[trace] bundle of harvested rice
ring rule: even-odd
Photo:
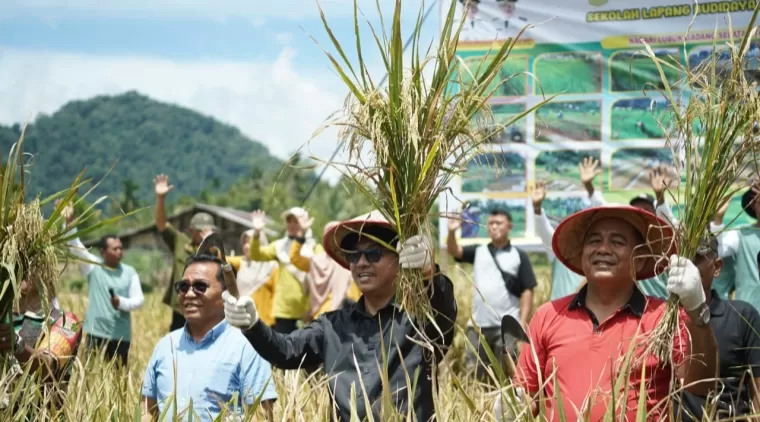
[[[738,44],[732,39],[724,46],[715,45],[712,59],[692,68],[658,58],[651,47],[646,45],[646,54],[657,66],[664,88],[662,92],[669,104],[668,115],[662,117],[663,127],[667,129],[667,141],[673,152],[675,168],[686,178],[672,195],[681,210],[680,222],[675,234],[679,255],[693,259],[700,241],[708,233],[710,220],[726,199],[747,186],[745,174],[752,171],[756,172],[757,154],[760,144],[755,127],[760,118],[760,97],[757,91],[757,81],[745,67],[748,52],[756,32],[755,24],[758,12],[757,6],[743,38]],[[676,297],[670,297],[665,315],[653,335],[650,350],[663,362],[671,358],[673,335],[678,323],[678,301]],[[665,66],[677,69],[683,78],[678,84],[668,81],[663,70]],[[680,91],[676,93],[670,88],[675,85],[681,85]],[[717,58],[729,56],[729,61]]]
[[[354,22],[358,63],[353,65],[334,36],[322,12],[322,20],[339,58],[326,54],[349,91],[343,110],[326,125],[340,127],[340,139],[351,164],[337,164],[338,169],[348,176],[369,199],[373,205],[398,231],[402,242],[414,235],[429,232],[428,214],[437,199],[446,189],[453,177],[463,171],[467,163],[481,151],[489,136],[504,129],[547,102],[543,101],[515,116],[504,125],[494,125],[488,100],[503,82],[499,72],[516,42],[512,38],[490,50],[474,73],[455,54],[463,21],[455,28],[455,2],[451,3],[436,46],[430,46],[426,52],[420,44],[420,30],[423,5],[416,23],[411,43],[411,58],[404,64],[401,29],[401,0],[396,0],[390,36],[383,30],[380,34],[372,27],[372,34],[388,74],[388,85],[384,88],[375,84],[366,65],[360,36],[357,6],[354,1]],[[429,315],[429,302],[424,291],[421,272],[403,271],[397,283],[397,297],[404,308],[417,315]],[[373,162],[358,164],[366,155]],[[429,66],[433,67],[430,79],[425,79]],[[378,3],[378,11],[383,26],[384,22]]]

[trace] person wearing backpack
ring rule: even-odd
[[[511,244],[509,234],[512,228],[512,219],[508,210],[494,209],[488,214],[487,231],[491,241],[484,245],[471,245],[463,247],[457,243],[456,232],[461,226],[461,219],[453,216],[448,219],[447,251],[457,262],[473,264],[473,288],[472,317],[468,323],[467,338],[472,347],[467,347],[467,364],[470,369],[474,367],[478,377],[483,380],[491,363],[485,345],[496,357],[505,346],[517,357],[517,339],[508,335],[503,339],[500,328],[502,316],[510,315],[520,321],[525,328],[532,312],[533,290],[537,285],[535,275],[527,253]]]

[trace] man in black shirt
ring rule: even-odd
[[[284,369],[312,368],[322,364],[329,379],[329,387],[334,404],[333,415],[343,422],[351,419],[351,407],[355,406],[360,421],[372,414],[374,420],[388,420],[394,410],[404,415],[411,409],[413,420],[426,421],[434,420],[433,390],[437,364],[442,360],[452,342],[457,311],[452,282],[438,270],[432,259],[432,250],[429,239],[416,235],[398,246],[397,232],[379,213],[374,212],[339,224],[326,232],[323,241],[327,254],[339,264],[349,269],[363,295],[358,302],[324,314],[303,328],[287,335],[275,332],[259,321],[254,304],[248,297],[235,298],[225,294],[225,313],[229,323],[240,328],[258,353],[274,366]],[[418,330],[425,317],[411,321],[409,316],[395,301],[395,281],[401,268],[424,270],[435,324],[426,320],[423,332],[429,346],[421,345],[422,336]],[[391,393],[390,399],[395,409],[382,409],[384,387]],[[384,386],[379,368],[386,368],[390,385]],[[393,246],[395,250],[390,250],[382,244]],[[412,388],[412,404],[408,403]]]
[[[751,401],[759,405],[755,392],[760,380],[760,315],[754,307],[743,301],[721,299],[715,291],[711,290],[713,279],[720,273],[722,262],[718,255],[718,240],[711,234],[699,247],[694,262],[700,272],[707,301],[710,307],[710,324],[719,348],[719,381],[713,394],[719,396],[717,403],[714,396],[707,399],[688,393],[683,394],[683,409],[675,409],[676,414],[681,413],[675,420],[689,421],[702,420],[704,406],[716,413],[710,414],[709,420],[726,420],[752,414]]]

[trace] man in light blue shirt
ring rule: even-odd
[[[187,420],[192,411],[194,420],[211,421],[226,409],[225,415],[246,413],[243,406],[249,407],[260,401],[266,412],[271,412],[272,402],[277,398],[271,374],[271,365],[260,357],[238,329],[228,325],[224,318],[224,306],[221,297],[224,287],[221,261],[210,255],[194,255],[187,261],[182,280],[175,282],[180,308],[186,320],[184,328],[171,332],[158,342],[146,370],[142,391],[143,401],[143,420],[157,420],[160,414],[163,420],[174,420],[174,410],[176,405],[178,419]]]

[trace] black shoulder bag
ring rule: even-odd
[[[504,271],[501,267],[496,257],[496,252],[494,247],[490,244],[486,246],[488,250],[491,255],[494,262],[501,273],[506,288],[509,293],[518,298],[521,296],[522,292],[521,284],[518,278],[511,274]]]

